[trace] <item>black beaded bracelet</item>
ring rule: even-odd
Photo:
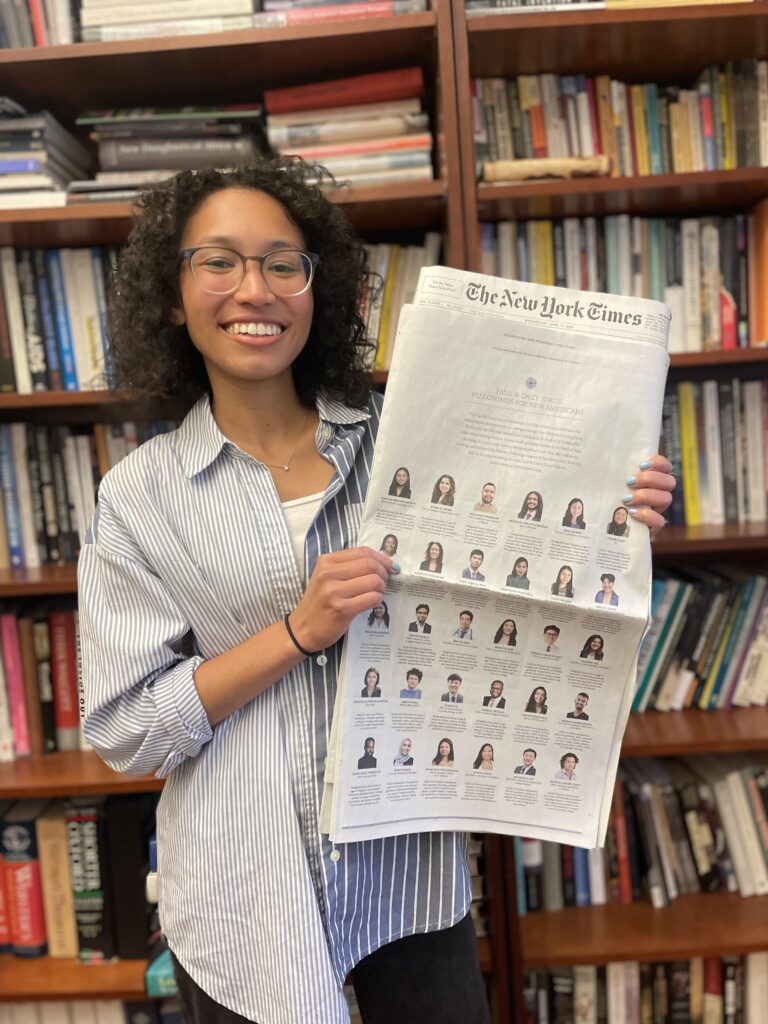
[[[290,624],[289,617],[290,613],[286,613],[284,617],[284,623],[289,636],[296,648],[306,657],[311,657],[313,653],[304,648],[297,639]]]

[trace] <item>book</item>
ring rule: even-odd
[[[36,833],[36,822],[48,802],[44,799],[19,801],[6,810],[0,822],[0,851],[5,863],[4,871],[9,908],[11,946],[15,955],[22,957],[42,957],[47,949],[42,890]]]
[[[113,910],[107,853],[105,802],[103,797],[93,799],[81,798],[66,800],[65,806],[70,873],[78,937],[80,959],[88,963],[100,963],[115,956]]]
[[[357,104],[390,101],[424,96],[424,84],[422,68],[416,66],[301,85],[265,90],[263,97],[264,107],[269,115],[347,106],[353,101]]]
[[[41,813],[36,822],[40,869],[48,948],[48,955],[54,958],[76,958],[79,951],[72,886],[70,876],[66,816],[63,805],[59,800],[52,803]]]

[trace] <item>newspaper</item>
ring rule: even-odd
[[[658,302],[514,282],[440,267],[422,270],[413,304],[403,308],[358,543],[392,552],[402,571],[391,578],[379,608],[358,616],[348,630],[326,769],[320,829],[338,843],[423,831],[454,829],[515,834],[593,848],[604,840],[620,746],[631,703],[639,646],[648,622],[651,558],[648,528],[622,512],[626,476],[659,445],[670,311]]]

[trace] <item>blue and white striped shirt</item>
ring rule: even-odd
[[[349,1019],[341,988],[347,973],[361,958],[401,936],[449,927],[465,916],[471,899],[464,835],[425,833],[333,848],[318,832],[318,816],[341,644],[307,660],[255,699],[211,728],[192,679],[199,664],[228,650],[279,619],[302,598],[302,585],[283,511],[269,471],[222,435],[203,397],[175,432],[152,439],[111,470],[102,482],[93,526],[79,562],[80,617],[86,702],[85,736],[115,770],[167,777],[158,812],[160,912],[167,941],[188,973],[217,1002],[261,1024],[341,1024]],[[320,554],[354,545],[369,476],[381,402],[375,395],[367,410],[351,410],[340,404],[318,399],[317,449],[336,469],[304,544],[307,578]]]

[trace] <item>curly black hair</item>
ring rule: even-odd
[[[250,188],[263,192],[278,201],[306,239],[308,249],[321,256],[313,282],[314,315],[307,343],[291,367],[300,402],[310,407],[320,391],[355,408],[365,404],[370,389],[362,368],[368,344],[359,305],[366,279],[365,251],[342,212],[323,195],[319,185],[334,181],[324,168],[293,158],[265,158],[251,166],[239,169],[183,171],[140,194],[135,201],[140,213],[119,256],[109,291],[111,386],[136,389],[148,397],[176,397],[190,402],[211,391],[204,361],[191,342],[186,327],[173,324],[171,311],[179,306],[180,243],[189,218],[211,194],[230,187]]]

